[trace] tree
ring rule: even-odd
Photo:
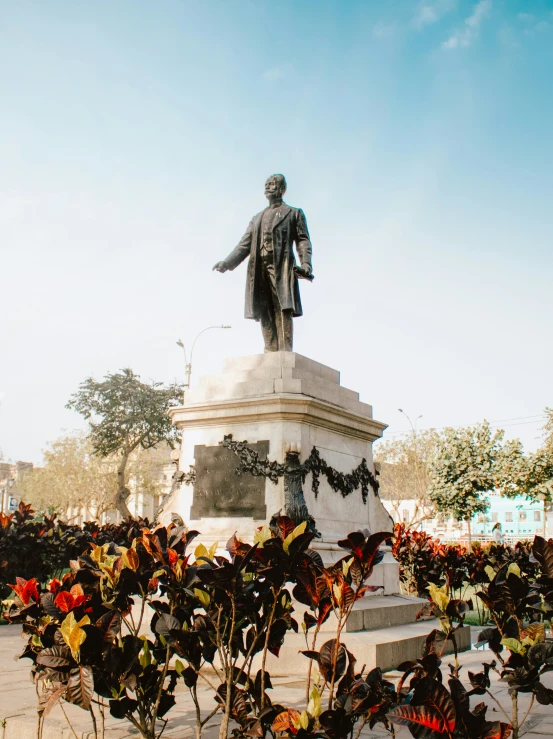
[[[427,519],[433,518],[435,514],[435,505],[429,495],[429,480],[428,463],[433,453],[439,436],[434,429],[418,432],[414,431],[401,439],[380,442],[375,451],[375,461],[379,467],[380,497],[391,502],[392,508],[398,516],[401,503],[406,500],[415,500],[415,507],[409,525],[413,526]]]
[[[544,505],[552,502],[553,498],[553,409],[546,407],[545,412],[547,420],[543,428],[544,433],[543,443],[535,453],[528,455],[528,460],[527,465],[528,471],[527,475],[526,496],[530,490],[533,500],[539,499],[544,501]]]
[[[67,404],[68,408],[75,410],[88,420],[90,425],[90,438],[95,455],[105,458],[115,455],[120,459],[117,470],[118,486],[116,500],[116,507],[124,518],[131,517],[127,502],[131,492],[128,486],[128,464],[133,452],[138,449],[150,449],[166,442],[172,449],[180,434],[170,421],[168,410],[182,402],[182,386],[175,384],[166,386],[158,382],[145,383],[128,367],[119,373],[109,374],[100,383],[91,377],[85,380]]]
[[[507,442],[497,460],[496,484],[505,497],[512,498],[521,495],[532,501],[543,501],[543,512],[544,538],[546,531],[546,520],[547,508],[553,501],[553,409],[546,408],[545,412],[547,419],[543,429],[544,433],[543,443],[536,452],[525,455],[521,442],[517,440]]]
[[[64,436],[51,443],[47,449],[43,450],[44,466],[35,468],[23,476],[18,486],[18,491],[22,499],[38,510],[66,515],[70,509],[76,510],[77,517],[83,510],[86,517],[99,518],[105,511],[114,508],[117,489],[117,461],[113,458],[104,459],[94,455],[92,445],[84,433],[75,432]]]
[[[458,520],[468,521],[469,548],[472,547],[470,522],[476,513],[486,513],[490,506],[490,501],[482,496],[493,491],[495,487],[496,461],[501,452],[501,444],[504,433],[501,429],[493,433],[488,421],[461,429],[448,428],[443,431],[437,442],[434,454],[429,464],[430,482],[429,493],[431,498],[440,512],[451,515]]]

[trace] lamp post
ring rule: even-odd
[[[230,329],[231,325],[216,325],[207,327],[198,333],[193,342],[190,354],[190,362],[188,359],[185,346],[181,339],[180,339],[175,343],[182,348],[184,352],[186,376],[185,383],[185,389],[189,389],[190,387],[192,367],[193,353],[196,342],[201,335],[205,332],[212,329]]]
[[[423,417],[422,414],[416,417],[414,425],[411,419],[403,409],[399,408],[398,407],[398,411],[407,418],[411,427],[413,434],[416,434],[416,430],[417,422],[419,419]]]

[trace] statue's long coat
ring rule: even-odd
[[[294,316],[302,316],[302,309],[297,276],[294,272],[295,260],[293,246],[295,242],[300,264],[311,264],[312,249],[305,216],[302,210],[283,203],[278,210],[281,216],[275,215],[273,226],[273,249],[277,292],[282,310],[292,310]],[[259,257],[262,215],[263,210],[252,218],[246,232],[236,247],[225,260],[231,271],[249,256],[245,301],[245,318],[260,320],[263,301],[261,293]]]

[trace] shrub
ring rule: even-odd
[[[253,545],[230,538],[225,557],[199,543],[192,552],[190,545],[199,533],[174,524],[151,531],[146,521],[127,520],[121,524],[70,526],[53,517],[35,520],[30,506],[22,504],[12,516],[0,515],[0,570],[4,591],[10,581],[14,599],[4,601],[6,619],[22,624],[27,643],[22,656],[33,661],[32,674],[38,686],[40,727],[58,701],[72,702],[90,713],[96,731],[97,711],[130,721],[145,739],[159,739],[180,682],[189,690],[196,714],[197,736],[216,712],[221,716],[220,739],[226,739],[232,719],[234,737],[286,736],[300,738],[342,739],[378,725],[394,736],[394,725],[407,726],[413,736],[486,739],[517,738],[526,717],[519,717],[518,695],[529,692],[540,704],[553,704],[553,692],[541,683],[541,675],[553,668],[553,644],[545,640],[547,622],[553,618],[553,541],[536,537],[533,544],[476,546],[470,553],[460,546],[444,545],[423,533],[395,527],[394,555],[400,560],[405,589],[429,599],[419,618],[437,618],[440,626],[429,633],[421,660],[400,665],[404,673],[396,688],[378,669],[362,670],[340,636],[355,603],[374,587],[367,582],[381,558],[380,545],[391,533],[354,532],[339,543],[346,555],[326,569],[318,553],[309,548],[315,533],[283,516],[255,531]],[[289,630],[300,630],[305,633],[307,679],[304,711],[276,704],[270,699],[271,678],[266,666],[268,652],[278,656]],[[456,635],[473,603],[462,595],[470,588],[478,591],[476,600],[494,624],[481,632],[478,643],[488,643],[497,658],[476,674],[468,673],[471,689],[467,691],[459,681]],[[470,697],[490,694],[490,674],[495,671],[508,684],[512,705],[509,723],[487,720],[484,703],[470,709]],[[215,671],[213,711],[201,710],[196,687],[206,665]],[[446,683],[441,670],[441,658],[446,642],[452,642],[455,654]],[[321,627],[331,616],[337,625],[334,637],[318,645]],[[300,624],[294,615],[293,601],[307,606]]]
[[[44,584],[53,578],[59,578],[68,567],[71,560],[75,560],[82,554],[89,551],[92,543],[99,544],[110,542],[124,544],[137,535],[144,526],[148,526],[148,521],[141,519],[129,519],[118,525],[108,524],[101,526],[94,522],[85,523],[82,527],[61,522],[56,516],[36,518],[30,505],[21,502],[17,511],[9,515],[0,512],[0,596],[6,598],[11,589],[8,583],[14,583],[17,576],[27,580],[35,578],[38,582]]]

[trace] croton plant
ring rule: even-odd
[[[429,634],[422,659],[399,666],[405,671],[397,686],[385,678],[380,669],[360,667],[341,635],[354,604],[372,589],[369,578],[383,555],[380,546],[392,533],[353,532],[340,543],[345,556],[327,568],[311,545],[314,534],[283,516],[254,532],[253,544],[232,537],[222,555],[216,543],[209,547],[194,542],[199,533],[174,524],[153,530],[129,526],[117,542],[87,541],[87,551],[68,562],[69,572],[47,581],[17,577],[12,584],[14,599],[5,602],[7,620],[20,623],[28,639],[22,656],[31,659],[38,690],[40,725],[59,701],[74,703],[89,712],[95,728],[107,709],[114,717],[130,721],[145,739],[159,739],[181,683],[192,697],[198,739],[209,720],[217,713],[220,738],[283,736],[302,738],[353,739],[365,728],[381,727],[394,737],[397,726],[405,726],[418,739],[504,739],[519,732],[518,714],[505,722],[488,720],[484,703],[470,707],[471,696],[490,694],[490,672],[498,670],[512,692],[531,691],[539,702],[548,702],[553,694],[539,679],[553,661],[540,618],[553,612],[553,542],[536,541],[535,558],[542,574],[535,584],[525,584],[512,563],[500,569],[483,596],[496,624],[484,635],[500,661],[484,664],[482,672],[468,675],[469,689],[462,684],[457,656],[447,679],[442,676],[441,659],[445,642],[452,642],[456,653],[456,635],[471,604],[453,596],[448,584],[431,583],[428,606],[420,615],[438,619],[438,627]],[[289,630],[305,634],[306,693],[304,711],[271,700],[271,678],[267,668],[268,653],[277,657]],[[201,708],[198,697],[199,680],[213,692],[212,709]],[[334,636],[318,644],[322,625],[333,618]],[[300,620],[295,613],[298,603],[308,607]]]

